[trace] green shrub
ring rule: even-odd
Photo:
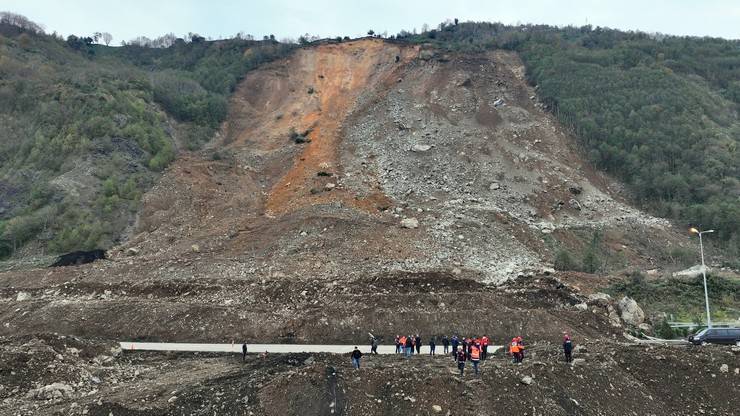
[[[673,329],[669,324],[667,319],[662,319],[654,328],[655,332],[657,336],[663,339],[672,339],[676,336]]]
[[[554,269],[562,271],[576,271],[580,269],[577,263],[570,254],[569,252],[561,248],[556,251],[554,262]]]

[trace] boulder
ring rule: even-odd
[[[192,252],[197,253],[201,252],[200,251],[200,248],[198,244],[193,244],[191,247]]]
[[[413,146],[411,150],[415,152],[424,152],[428,151],[433,147],[429,145],[425,145],[417,144]]]
[[[700,265],[696,265],[686,269],[672,273],[672,276],[675,277],[695,278],[702,275],[703,270],[709,271],[709,269],[704,266]]]
[[[136,256],[139,254],[139,250],[135,248],[131,247],[126,250],[126,255],[129,256]]]
[[[418,228],[419,224],[418,220],[415,218],[406,218],[400,221],[402,222],[400,223],[401,227],[405,228],[412,229]]]
[[[531,385],[533,382],[533,378],[529,376],[525,376],[521,378],[520,382],[525,385]]]
[[[622,325],[619,315],[614,307],[610,304],[607,305],[607,310],[610,324],[614,327],[617,328],[621,327]]]
[[[627,324],[636,327],[643,323],[645,319],[645,313],[640,307],[634,299],[625,296],[619,301],[618,306],[621,313],[620,318]]]
[[[120,346],[113,346],[110,348],[110,352],[113,357],[118,357],[122,354],[122,350]]]
[[[490,184],[489,189],[489,190],[493,191],[494,190],[499,190],[501,187],[499,183],[495,182],[494,182]]]
[[[588,309],[588,305],[585,303],[580,303],[575,305],[574,304],[574,308],[577,310],[582,311],[587,311]]]
[[[726,364],[722,364],[720,367],[720,372],[723,373],[728,373],[729,371],[729,366]]]
[[[601,306],[605,306],[609,304],[611,300],[611,296],[605,293],[597,292],[599,293],[595,293],[588,295],[588,303]]]
[[[22,291],[17,293],[16,300],[18,302],[27,301],[31,299],[31,296],[28,292],[24,292]]]
[[[433,51],[426,49],[427,50],[422,50],[419,54],[419,58],[423,60],[429,60],[435,56],[433,55],[435,55]]]
[[[432,409],[435,413],[441,413],[442,411],[442,407],[439,405],[434,405],[433,404]]]
[[[328,191],[332,190],[337,187],[335,183],[327,183],[324,188]]]
[[[74,391],[72,387],[63,383],[53,383],[53,384],[30,390],[27,395],[28,398],[40,400],[59,399],[67,399],[72,397]]]

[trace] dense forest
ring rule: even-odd
[[[669,36],[589,27],[507,26],[501,24],[448,22],[418,35],[402,31],[396,38],[406,42],[434,44],[442,48],[459,51],[483,51],[494,47],[518,51],[525,62],[530,82],[538,87],[538,94],[564,125],[570,127],[595,165],[620,178],[629,185],[637,202],[652,212],[687,226],[694,225],[704,229],[715,228],[730,252],[740,255],[740,126],[737,113],[740,108],[740,40]]]
[[[247,71],[264,62],[283,56],[298,45],[276,42],[273,36],[257,41],[241,36],[226,40],[210,41],[194,33],[180,39],[171,34],[155,40],[142,38],[115,48],[98,43],[100,34],[65,39],[43,33],[39,26],[18,15],[0,14],[0,157],[0,258],[8,256],[26,244],[56,252],[112,245],[133,218],[141,194],[150,187],[180,149],[197,149],[210,139],[227,114],[227,98]],[[502,48],[518,51],[525,62],[528,76],[544,103],[577,137],[594,164],[623,180],[630,187],[635,201],[655,214],[702,228],[715,228],[727,249],[740,256],[740,121],[740,40],[668,36],[589,27],[514,26],[454,21],[420,33],[402,32],[392,38],[397,42],[430,44],[443,49],[466,52]],[[301,46],[311,43],[302,37]]]
[[[210,43],[195,33],[187,39],[174,39],[170,48],[156,48],[134,44],[113,48],[96,43],[98,35],[62,38],[44,33],[39,26],[18,15],[3,12],[0,16],[0,179],[0,259],[9,256],[29,243],[32,250],[58,252],[111,246],[133,220],[141,196],[156,180],[159,173],[174,159],[179,148],[194,150],[210,139],[227,114],[227,98],[241,77],[259,64],[287,53],[294,46],[279,44],[273,40],[257,41],[238,38]]]

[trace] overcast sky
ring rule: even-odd
[[[609,1],[527,0],[339,0],[222,0],[127,0],[123,1],[41,0],[0,0],[0,10],[19,13],[44,26],[48,32],[56,31],[65,36],[69,34],[88,35],[100,30],[113,34],[115,44],[143,35],[152,38],[171,32],[179,36],[193,31],[212,38],[229,37],[241,31],[260,37],[266,34],[275,34],[278,39],[308,33],[322,36],[359,35],[370,29],[394,35],[402,29],[420,29],[424,22],[433,27],[446,19],[501,22],[509,24],[520,23],[544,23],[554,25],[589,25],[681,35],[712,36],[740,39],[740,0],[613,0]]]

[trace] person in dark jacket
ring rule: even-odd
[[[447,336],[445,334],[442,339],[443,349],[443,351],[445,355],[449,353],[449,346],[450,342]]]
[[[247,349],[247,345],[246,341],[245,341],[242,346],[243,363],[244,362],[246,361]]]
[[[457,351],[459,343],[459,339],[457,335],[453,335],[453,337],[451,339],[452,353],[453,359],[457,360]]]
[[[563,345],[563,349],[565,357],[565,361],[569,363],[573,362],[572,361],[572,357],[573,345],[571,338],[566,334],[564,338]]]
[[[435,347],[436,349],[435,338],[433,337],[431,337],[429,343],[430,351],[430,355],[434,356],[435,354]]]
[[[359,349],[355,346],[354,350],[352,351],[351,356],[352,364],[355,369],[359,369],[360,367],[360,360],[363,354],[361,353]]]
[[[377,350],[378,346],[378,342],[377,338],[373,337],[371,341],[371,353],[376,355],[378,354]]]
[[[410,335],[406,337],[405,350],[405,355],[408,359],[412,354],[413,349],[413,345],[412,336],[410,336]]]
[[[417,334],[415,339],[416,353],[419,354],[420,354],[422,340],[420,336],[420,335]]]
[[[456,361],[458,365],[458,369],[460,370],[460,376],[462,377],[464,374],[465,363],[467,359],[467,354],[462,347],[463,346],[459,346],[456,352]]]
[[[397,354],[401,352],[401,349],[402,347],[400,343],[400,336],[398,335],[396,335],[395,340],[395,344],[396,348],[395,353]]]

